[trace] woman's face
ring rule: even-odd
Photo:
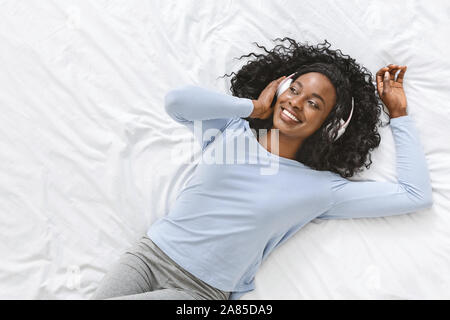
[[[311,72],[302,75],[292,82],[289,88],[279,96],[274,108],[273,123],[273,128],[279,129],[280,134],[294,138],[305,139],[314,133],[322,124],[334,106],[336,101],[336,90],[330,81],[325,75],[315,72]],[[292,120],[282,112],[285,108],[296,117],[300,122]]]

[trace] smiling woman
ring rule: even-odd
[[[378,147],[381,140],[378,130],[378,125],[383,125],[379,117],[383,109],[381,101],[377,95],[371,72],[357,63],[350,56],[342,54],[340,50],[331,50],[328,42],[314,46],[298,43],[294,40],[286,37],[278,40],[290,42],[289,46],[279,44],[269,51],[263,46],[257,46],[265,50],[267,54],[249,54],[256,56],[257,60],[248,63],[231,78],[231,91],[234,96],[250,98],[256,103],[267,85],[272,79],[291,74],[293,81],[289,89],[272,101],[273,94],[268,103],[274,112],[266,111],[265,116],[258,116],[256,111],[246,118],[250,125],[257,133],[260,141],[259,129],[268,129],[267,140],[270,141],[270,129],[279,129],[279,148],[281,156],[296,160],[309,167],[321,171],[331,171],[347,178],[370,167],[371,161],[370,151]],[[337,136],[334,128],[339,126],[341,119],[348,119],[352,108],[352,97],[354,102],[354,113],[346,131],[337,141],[328,138]],[[296,122],[289,117],[288,112],[302,122]],[[270,150],[270,145],[265,146]]]
[[[362,71],[354,61],[327,49],[298,46],[287,55],[283,55],[276,51],[244,67],[232,80],[234,93],[245,97],[237,97],[192,85],[185,85],[171,90],[165,97],[165,110],[172,119],[190,130],[200,145],[203,154],[220,158],[224,144],[231,159],[240,161],[211,163],[203,161],[197,163],[193,176],[181,191],[169,212],[151,225],[141,245],[126,254],[98,289],[98,297],[116,297],[120,299],[142,299],[207,298],[236,300],[246,293],[255,289],[255,274],[262,263],[274,249],[282,244],[313,219],[334,219],[378,217],[408,213],[428,208],[432,205],[431,187],[425,158],[420,146],[419,135],[411,118],[406,115],[406,100],[402,85],[405,68],[393,65],[381,69],[377,74],[377,87],[379,96],[388,107],[392,118],[391,127],[396,144],[398,183],[375,181],[351,181],[329,171],[335,171],[342,175],[353,174],[365,161],[370,149],[378,146],[380,140],[376,125],[380,108],[370,74]],[[280,154],[258,151],[272,146],[251,147],[254,135],[244,117],[251,118],[253,127],[265,125],[279,137]],[[334,126],[353,114],[348,130],[337,140]],[[266,163],[278,163],[275,171],[261,172]],[[229,154],[228,150],[234,150],[234,139],[243,142],[237,147],[243,151]],[[291,74],[285,81],[283,76],[272,80],[275,73]],[[215,131],[217,139],[209,139],[209,130]],[[396,81],[393,77],[397,70],[401,70]],[[256,153],[261,161],[252,161]],[[125,284],[119,279],[125,277]]]

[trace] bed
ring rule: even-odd
[[[445,1],[312,1],[213,1],[199,0],[169,1],[106,0],[90,1],[4,1],[0,2],[0,257],[0,299],[88,299],[96,289],[103,276],[123,252],[137,241],[154,221],[168,212],[178,193],[196,169],[181,153],[176,162],[172,154],[190,142],[188,132],[164,113],[164,96],[172,87],[191,83],[230,94],[230,78],[220,76],[238,71],[247,60],[235,58],[251,52],[263,52],[254,42],[272,49],[275,38],[289,36],[301,42],[320,43],[325,39],[374,73],[388,63],[408,65],[405,83],[409,112],[419,130],[432,182],[434,206],[429,209],[400,216],[371,219],[332,220],[314,220],[274,251],[262,265],[255,278],[256,289],[240,299],[450,299],[450,293],[450,117],[450,66],[448,36],[450,32],[450,4]],[[380,129],[382,143],[372,154],[373,166],[350,180],[396,181],[395,150],[389,126]]]

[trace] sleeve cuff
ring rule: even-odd
[[[408,123],[414,120],[408,115],[404,115],[399,117],[393,118],[390,119],[390,124],[394,126],[399,125],[403,123]]]
[[[239,116],[243,118],[249,117],[253,111],[254,107],[253,101],[251,99],[245,98],[240,98],[242,102],[241,110],[242,110],[241,114]]]

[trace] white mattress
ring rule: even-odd
[[[198,1],[105,1],[23,1],[5,0],[0,5],[0,299],[87,299],[92,295],[104,274],[125,250],[139,239],[156,219],[166,214],[180,189],[192,174],[195,164],[171,162],[171,153],[187,143],[187,133],[164,113],[164,95],[174,86],[191,83],[229,93],[229,78],[217,78],[237,70],[248,60],[233,59],[249,52],[264,53],[252,41],[273,48],[272,38],[287,36],[314,44],[327,40],[375,73],[380,68],[390,63],[408,65],[405,84],[410,113],[419,129],[432,181],[434,204],[432,209],[401,216],[372,219],[313,221],[275,251],[263,264],[256,277],[256,289],[240,299],[450,299],[450,85],[450,65],[448,37],[450,30],[450,4],[446,1],[352,1]],[[372,168],[352,180],[368,179],[396,181],[394,145],[390,128],[381,128],[382,144],[374,153]]]

